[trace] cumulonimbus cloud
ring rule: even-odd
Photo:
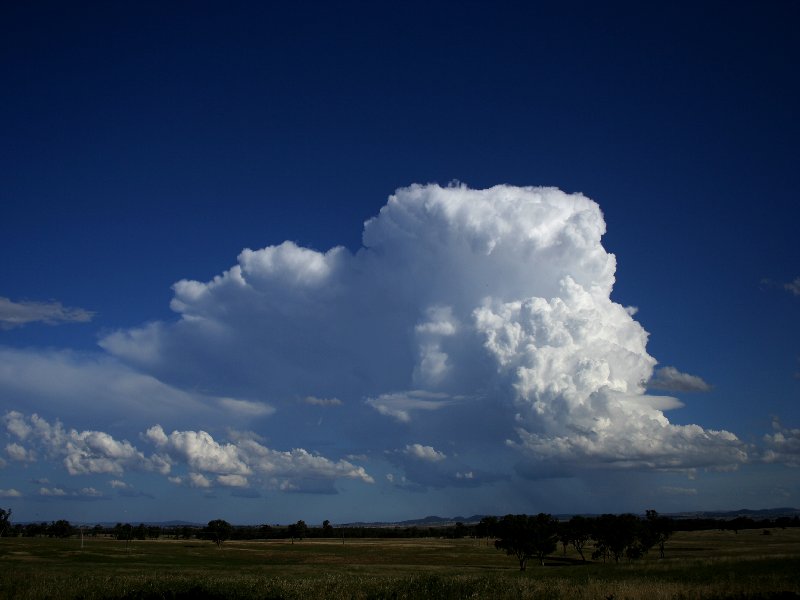
[[[646,394],[656,361],[646,350],[648,334],[634,318],[635,311],[610,300],[617,260],[600,243],[606,227],[599,206],[587,197],[550,188],[499,186],[479,191],[462,186],[416,185],[398,190],[376,216],[365,223],[362,248],[354,252],[338,246],[322,253],[290,242],[240,253],[237,265],[206,282],[183,280],[175,284],[171,306],[179,320],[110,333],[100,345],[120,360],[176,387],[195,385],[214,394],[250,395],[253,390],[264,391],[277,411],[300,411],[281,398],[341,398],[338,418],[347,423],[370,418],[370,410],[385,418],[386,442],[402,448],[415,428],[436,417],[443,439],[455,434],[439,415],[463,413],[471,402],[480,402],[506,421],[504,435],[494,440],[498,447],[513,448],[524,461],[604,467],[662,469],[731,468],[748,460],[747,448],[734,434],[693,425],[672,425],[663,411],[681,404],[676,399]],[[233,382],[234,391],[219,388],[220,382]],[[684,386],[701,382],[683,374]],[[351,427],[346,433],[360,447]]]

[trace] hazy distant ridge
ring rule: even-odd
[[[747,517],[755,519],[773,519],[800,516],[800,509],[788,507],[766,509],[742,509],[726,511],[690,511],[661,514],[677,519],[713,519],[728,520],[740,517]],[[354,522],[333,524],[334,527],[422,527],[452,526],[457,523],[470,524],[478,523],[482,518],[492,515],[477,514],[467,517],[460,516],[448,517],[443,517],[432,515],[417,519],[398,521]],[[204,527],[205,523],[193,522],[181,520],[155,521],[135,521],[128,521],[73,523],[73,525],[100,525],[106,527],[113,527],[119,522],[151,526],[170,527]],[[552,515],[559,520],[568,520],[577,513],[565,513]],[[600,513],[578,513],[585,517],[596,516]],[[27,521],[20,524],[25,524],[39,521]],[[252,526],[257,524],[241,525],[242,526]],[[310,526],[322,526],[314,523]]]

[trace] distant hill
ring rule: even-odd
[[[751,510],[753,509],[742,509],[730,511],[706,511],[692,512],[672,513],[668,515],[673,518],[684,519],[694,518],[707,519],[715,519],[728,520],[740,517],[747,517],[755,520],[762,519],[774,519],[784,517],[791,517],[800,516],[800,509],[787,507],[764,509]]]
[[[692,511],[673,513],[661,513],[665,516],[677,519],[712,519],[729,520],[741,517],[747,517],[755,520],[766,519],[776,519],[782,517],[791,517],[800,516],[800,509],[787,507],[767,509],[743,509],[728,511]],[[478,523],[481,519],[489,515],[481,515],[446,517],[431,515],[423,518],[392,522],[358,522],[342,524],[338,526],[359,527],[435,527],[452,526],[459,522],[466,525]],[[588,517],[599,516],[600,513],[564,513],[552,515],[558,520],[563,521],[568,520],[576,514]],[[493,515],[498,517],[503,515]]]
[[[800,509],[788,507],[766,509],[743,509],[728,511],[690,511],[671,513],[660,513],[666,516],[676,519],[710,519],[729,520],[741,517],[745,517],[757,520],[800,516]],[[461,516],[443,517],[432,515],[417,519],[398,521],[355,522],[334,524],[335,527],[441,527],[452,526],[459,522],[466,525],[475,524],[488,515],[477,514],[466,517]],[[156,521],[134,521],[93,522],[87,523],[74,522],[73,525],[85,525],[89,526],[100,525],[111,529],[119,522],[135,525],[142,523],[147,526],[156,526],[169,528],[180,527],[203,527],[207,524],[180,520]],[[588,517],[598,516],[600,513],[563,513],[553,515],[557,520],[566,521],[576,514]],[[18,524],[38,523],[42,521],[25,521]],[[313,527],[322,525],[309,523]],[[237,526],[249,526],[247,525],[237,524]],[[503,515],[493,515],[499,517]]]

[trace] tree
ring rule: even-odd
[[[131,524],[127,524],[117,523],[113,530],[114,536],[117,540],[124,541],[129,541],[133,539],[134,535],[133,531],[133,527]]]
[[[67,538],[71,536],[74,532],[74,529],[69,521],[61,519],[51,523],[48,529],[48,534],[50,537]]]
[[[479,523],[475,526],[475,533],[477,537],[482,538],[487,538],[487,539],[496,535],[498,520],[495,516],[487,516],[480,519]]]
[[[289,525],[288,530],[289,535],[293,543],[295,538],[302,540],[307,534],[308,528],[306,524],[303,520],[298,520],[296,523]]]
[[[229,538],[232,532],[232,525],[226,521],[221,519],[217,519],[209,522],[204,530],[207,539],[210,539],[219,547]]]
[[[0,509],[0,538],[3,534],[10,526],[10,520],[12,511],[9,507],[9,509]]]
[[[329,520],[325,520],[322,525],[322,537],[332,537],[334,533],[333,528],[331,525]]]
[[[594,520],[594,528],[592,536],[595,542],[595,550],[592,557],[596,559],[602,557],[604,561],[609,557],[613,558],[616,563],[624,556],[630,559],[640,558],[646,551],[640,540],[640,519],[632,514],[615,515],[611,514],[606,514]]]
[[[521,515],[507,515],[500,520],[497,526],[497,532],[499,539],[495,541],[495,548],[506,551],[506,555],[515,556],[519,562],[521,572],[526,569],[527,562],[530,558],[537,557],[542,565],[544,565],[544,558],[556,550],[557,546],[557,522],[548,514],[541,513],[535,516]]]
[[[585,545],[591,537],[591,521],[585,517],[579,515],[575,515],[568,521],[570,536],[570,542],[585,563],[586,560],[583,552]]]
[[[465,525],[461,522],[457,522],[454,527],[452,531],[452,537],[455,539],[459,539],[463,538],[466,534],[466,529]]]
[[[648,548],[657,545],[659,549],[659,558],[664,558],[664,548],[665,544],[672,535],[674,527],[672,519],[660,515],[654,510],[646,510],[646,525],[648,536]]]

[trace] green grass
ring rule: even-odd
[[[659,560],[656,552],[641,561],[617,564],[581,563],[574,552],[552,555],[544,568],[532,563],[524,574],[519,572],[516,562],[483,541],[431,539],[411,540],[307,540],[293,544],[287,541],[226,542],[221,549],[206,541],[152,540],[127,543],[104,538],[86,538],[82,549],[80,539],[0,538],[0,598],[100,599],[211,598],[313,599],[318,598],[458,598],[615,599],[717,599],[800,598],[800,529],[773,530],[768,537],[759,530],[734,533],[714,531],[676,534],[668,544],[666,558]]]

